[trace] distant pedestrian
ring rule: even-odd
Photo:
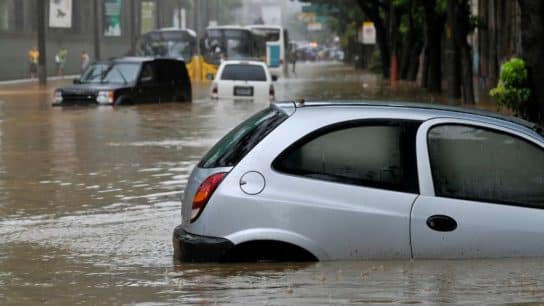
[[[295,73],[296,73],[296,63],[298,59],[297,51],[296,48],[293,48],[290,53],[289,56],[289,61],[291,62],[292,66],[292,72]]]
[[[35,46],[28,51],[29,70],[30,74],[30,78],[33,79],[37,77],[38,66],[39,52]]]
[[[57,76],[63,76],[64,74],[64,68],[66,60],[66,57],[68,52],[66,48],[63,48],[59,50],[55,56],[55,61],[57,69]]]
[[[82,74],[86,69],[88,66],[90,62],[90,58],[87,52],[86,51],[82,51],[80,58],[80,63],[81,61],[80,68]]]

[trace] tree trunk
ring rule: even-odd
[[[416,81],[419,67],[420,63],[420,58],[419,56],[422,50],[421,45],[422,44],[418,44],[416,47],[412,48],[410,53],[409,56],[410,57],[409,64],[407,79],[409,81]]]
[[[415,33],[413,18],[412,2],[413,1],[409,0],[408,5],[408,32],[404,41],[403,44],[400,62],[401,62],[400,67],[400,79],[405,80],[409,79],[409,75],[411,64],[415,60],[412,56],[412,51],[415,46],[415,40],[416,42]]]
[[[424,88],[428,88],[429,84],[429,59],[430,55],[428,43],[428,39],[429,38],[425,37],[425,42],[423,48],[423,57],[422,68],[421,83],[421,87]],[[425,34],[428,35],[428,31],[426,29],[426,25],[425,27]]]
[[[382,74],[384,79],[389,78],[390,62],[390,52],[388,44],[388,38],[387,31],[382,21],[378,17],[378,20],[373,20],[375,25],[378,45],[380,51],[380,55],[382,64]]]
[[[529,80],[531,87],[535,104],[534,110],[529,110],[529,120],[544,122],[544,86],[541,84],[544,79],[544,40],[541,38],[544,37],[544,1],[538,0],[517,0],[520,6],[521,12],[522,46],[522,57],[526,62],[529,73]]]
[[[472,64],[471,46],[467,43],[467,37],[470,32],[470,13],[469,0],[450,0],[450,3],[455,2],[454,13],[454,26],[453,33],[454,43],[461,57],[458,61],[459,66],[462,71],[462,82],[463,96],[465,104],[474,104],[474,91],[473,87]]]
[[[378,45],[380,52],[380,56],[382,64],[382,74],[384,79],[389,78],[390,62],[389,37],[387,29],[385,25],[384,17],[383,19],[381,12],[380,14],[379,4],[377,0],[372,1],[358,0],[358,4],[361,9],[365,14],[374,24],[376,31],[376,37]],[[386,15],[390,12],[385,12],[384,15]]]
[[[472,67],[471,62],[472,64],[472,54],[470,45],[466,44],[461,47],[462,59],[463,81],[463,98],[465,104],[473,104],[475,103],[473,83]]]
[[[488,47],[489,47],[488,52],[488,87],[492,88],[496,86],[497,84],[499,69],[498,65],[497,50],[498,47],[497,42],[497,37],[496,6],[497,0],[489,0],[488,3],[489,4],[488,11],[488,36],[489,40]]]
[[[442,46],[442,34],[445,21],[444,15],[437,14],[435,8],[436,1],[424,1],[426,37],[427,41],[426,43],[428,55],[428,72],[426,87],[430,92],[441,92],[442,86],[442,71],[441,67],[442,61],[441,62]]]
[[[459,99],[461,96],[461,64],[459,46],[456,39],[459,30],[458,15],[458,0],[449,0],[447,10],[447,30],[446,36],[447,40],[446,53],[446,61],[447,97],[453,99]]]

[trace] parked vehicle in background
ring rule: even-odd
[[[94,63],[87,68],[79,79],[74,80],[74,85],[55,89],[53,106],[78,104],[93,105],[121,105],[141,103],[187,101],[191,101],[192,97],[191,84],[184,61],[173,59],[138,57],[126,57]]]
[[[271,25],[251,25],[247,27],[256,34],[260,35],[264,35],[266,44],[265,53],[266,63],[272,75],[278,76],[287,73],[288,61],[287,57],[289,49],[289,39],[287,30],[281,26]]]
[[[240,99],[275,100],[275,90],[272,82],[278,78],[271,76],[266,66],[263,62],[255,61],[245,61],[229,60],[223,62],[220,66],[211,87],[211,98],[217,98]]]
[[[262,38],[252,33],[248,28],[234,25],[226,25],[224,26],[211,26],[207,28],[203,37],[200,41],[200,51],[203,57],[202,73],[210,80],[214,78],[218,68],[222,61],[227,60],[245,60],[258,58],[263,51],[260,51]]]
[[[544,135],[534,124],[514,118],[460,108],[398,103],[371,102],[346,103],[283,103],[275,104],[251,117],[230,132],[213,147],[193,170],[184,193],[182,208],[182,224],[174,230],[174,248],[176,258],[187,261],[274,260],[300,260],[462,258],[544,256]]]
[[[195,75],[191,75],[195,69],[194,65],[198,65],[193,61],[198,61],[197,52],[197,33],[190,29],[168,28],[162,28],[143,34],[136,44],[135,56],[144,56],[164,58],[172,58],[184,60],[188,72],[190,77],[194,82]]]

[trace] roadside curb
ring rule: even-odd
[[[20,79],[12,80],[0,81],[0,85],[9,85],[20,84],[38,82],[38,79],[33,79],[27,78],[29,79]],[[78,77],[81,75],[67,75],[63,76],[56,76],[48,77],[47,80],[50,81],[62,80],[65,79],[70,80]]]

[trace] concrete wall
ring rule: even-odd
[[[27,54],[30,47],[37,46],[36,19],[37,1],[50,1],[48,0],[0,0],[0,7],[3,19],[0,29],[0,81],[27,78],[29,77],[29,66]],[[54,59],[56,54],[60,48],[68,48],[68,53],[65,68],[65,74],[80,74],[80,55],[83,50],[87,51],[93,61],[94,56],[93,35],[94,20],[91,0],[73,0],[73,10],[72,29],[58,29],[46,28],[46,49],[47,71],[49,76],[57,75]],[[107,37],[101,36],[101,59],[125,55],[131,48],[131,40],[136,40],[140,34],[141,2],[145,0],[122,0],[121,19],[122,37]],[[172,27],[174,9],[181,7],[191,7],[189,0],[154,0],[158,7],[158,12],[155,16],[155,27]],[[192,22],[192,14],[188,14],[188,22]],[[102,10],[102,1],[100,1],[99,14]],[[46,11],[46,24],[48,24],[48,15]]]
[[[37,45],[35,37],[28,35],[19,35],[11,37],[0,37],[0,80],[9,80],[27,78],[29,77],[29,66],[27,53],[30,48]],[[93,60],[93,48],[92,39],[74,36],[62,41],[53,39],[47,40],[46,48],[47,70],[49,76],[56,76],[55,55],[60,48],[67,48],[68,52],[65,67],[65,75],[79,74],[80,70],[80,55],[83,50],[87,51]],[[127,38],[103,38],[101,42],[101,52],[102,58],[107,58],[121,56],[127,53],[130,49],[130,40]]]

